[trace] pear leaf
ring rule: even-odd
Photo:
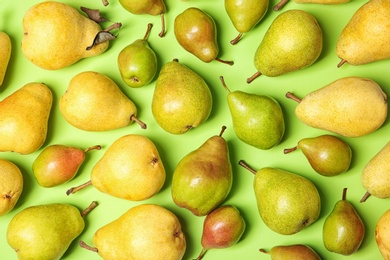
[[[113,40],[117,38],[117,36],[116,36],[110,32],[110,31],[114,29],[118,29],[123,25],[120,23],[114,23],[108,28],[102,31],[99,31],[96,35],[94,39],[92,44],[86,48],[86,50],[90,50],[96,45],[102,43],[106,41]]]
[[[108,20],[100,15],[100,11],[96,9],[92,9],[85,7],[81,6],[80,9],[84,12],[86,13],[89,18],[97,23],[104,22]]]

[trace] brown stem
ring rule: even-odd
[[[244,160],[240,160],[238,163],[238,164],[254,174],[256,174],[256,170],[255,170],[248,165]]]
[[[95,208],[99,205],[98,204],[96,201],[92,201],[90,205],[85,209],[81,212],[81,216],[84,218],[87,215]]]
[[[347,188],[344,188],[343,191],[342,196],[342,200],[346,200]]]
[[[109,4],[108,0],[102,0],[102,2],[104,6],[108,6]]]
[[[296,96],[292,93],[291,92],[287,92],[285,96],[288,98],[293,100],[299,103],[301,102],[301,99]]]
[[[218,58],[215,58],[216,61],[226,64],[230,65],[230,66],[234,65],[234,62],[233,61],[229,61],[223,60],[217,57]]]
[[[347,61],[343,59],[338,63],[337,67],[340,68],[343,64],[347,62]]]
[[[264,249],[259,249],[259,250],[261,253],[270,254],[269,252]]]
[[[73,187],[67,190],[66,194],[68,195],[73,194],[86,187],[92,185],[92,183],[90,179],[89,181],[85,183],[75,187]]]
[[[232,40],[229,42],[233,45],[237,44],[240,40],[243,34],[244,33],[240,32],[237,37],[236,37]]]
[[[90,147],[84,150],[84,153],[86,153],[92,150],[100,150],[101,148],[101,146],[100,145],[97,145]]]
[[[282,0],[277,4],[273,7],[274,12],[275,11],[278,11],[290,0]]]
[[[145,40],[146,41],[148,37],[153,26],[153,24],[152,23],[148,23],[147,28],[147,30],[143,38],[143,40]]]
[[[260,71],[257,71],[257,72],[247,79],[247,82],[248,84],[251,83],[251,82],[262,74]]]
[[[114,23],[110,26],[108,28],[104,29],[104,31],[109,32],[112,30],[121,28],[122,24],[120,22],[116,22]]]
[[[160,33],[158,34],[160,37],[164,37],[165,33],[165,24],[164,13],[161,13],[161,22],[162,28]]]
[[[220,80],[224,88],[229,92],[230,92],[230,91],[226,84],[223,76],[220,76]]]
[[[363,197],[362,197],[360,201],[361,203],[366,201],[371,195],[369,192],[366,192]]]
[[[94,252],[98,252],[98,249],[94,247],[88,245],[83,241],[81,241],[83,240],[79,241],[80,248],[81,247]]]
[[[134,115],[131,116],[131,120],[132,120],[136,122],[140,125],[142,129],[146,129],[147,127],[147,126],[144,122],[140,120]]]
[[[294,151],[298,148],[296,145],[295,147],[289,148],[283,150],[284,154],[286,154]]]
[[[222,126],[222,128],[219,135],[221,138],[223,134],[227,127],[226,126]]]
[[[202,249],[199,255],[196,259],[197,260],[201,260],[207,251],[206,249],[202,248]]]

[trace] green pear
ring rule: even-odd
[[[311,92],[301,99],[289,92],[285,95],[299,103],[295,110],[296,117],[305,124],[315,128],[326,130],[332,132],[348,137],[357,137],[366,135],[375,131],[383,124],[387,117],[387,96],[382,90],[380,86],[373,80],[366,78],[351,76],[338,79],[323,87]]]
[[[201,260],[204,256],[207,251],[211,249],[221,249],[230,247],[236,244],[241,238],[244,232],[246,227],[246,223],[243,217],[237,207],[230,205],[225,205],[215,209],[206,216],[204,220],[201,240],[202,250],[196,260]]]
[[[272,247],[270,251],[269,252],[264,249],[260,249],[260,252],[270,255],[272,260],[283,260],[287,259],[292,260],[321,260],[320,256],[309,246],[302,244],[294,244],[292,245],[281,245]]]
[[[314,16],[307,12],[302,10],[288,10],[278,15],[269,27],[255,53],[254,58],[254,63],[257,71],[254,75],[247,79],[247,83],[251,83],[256,78],[262,74],[270,77],[274,77],[305,68],[313,64],[318,58],[322,52],[323,40],[322,30]]]
[[[23,154],[31,154],[40,148],[44,143],[46,139],[48,130],[48,122],[52,106],[52,102],[53,98],[51,90],[43,83],[38,83],[32,82],[25,85],[1,101],[0,102],[0,151],[11,151]]]
[[[254,189],[258,210],[261,218],[268,228],[279,234],[288,235],[297,233],[309,226],[317,220],[319,216],[321,208],[321,200],[316,186],[308,179],[304,177],[281,169],[270,167],[264,167],[257,171],[249,167],[242,159],[239,164],[250,171],[255,175],[254,182]]]
[[[5,159],[0,159],[0,199],[1,197],[0,204],[0,217],[11,211],[15,206],[18,201],[23,190],[23,183],[24,185],[23,176],[21,171],[17,165],[10,161]]]
[[[67,182],[74,178],[78,171],[81,165],[85,159],[85,153],[95,149],[100,150],[101,146],[99,145],[93,146],[83,150],[79,148],[65,145],[56,144],[48,146],[41,151],[34,161],[32,166],[32,170],[35,177],[39,185],[43,187],[53,187]]]
[[[136,40],[132,43],[124,48],[118,55],[118,66],[121,76],[123,80],[127,85],[131,87],[138,88],[146,85],[150,83],[156,74],[157,70],[157,58],[155,53],[150,47],[147,41],[148,35],[153,25],[149,22],[147,31],[144,38]]]
[[[237,37],[233,39],[230,43],[234,45],[241,39],[243,34],[248,32],[254,28],[262,19],[268,10],[269,0],[263,0],[259,1],[251,0],[246,1],[236,0],[225,0],[224,3],[225,9],[232,23],[235,28],[239,33]]]
[[[94,71],[85,71],[74,76],[70,81],[67,89],[60,99],[59,105],[61,113],[67,122],[73,126],[82,130],[89,131],[106,131],[120,128],[128,126],[134,121],[140,124],[141,128],[145,129],[147,125],[136,117],[137,109],[135,105],[121,90],[112,79],[105,75]]]
[[[339,36],[336,46],[336,54],[342,61],[337,65],[339,67],[346,63],[353,65],[360,65],[390,58],[390,46],[388,43],[390,40],[390,2],[381,0],[370,0],[361,6],[353,15]],[[375,16],[375,20],[371,18]]]
[[[69,66],[84,58],[95,56],[105,52],[108,47],[108,41],[103,42],[95,45],[91,48],[87,48],[93,43],[96,36],[102,29],[99,24],[83,15],[74,8],[66,4],[54,1],[46,1],[32,6],[25,14],[23,18],[23,28],[24,30],[22,42],[22,51],[26,58],[36,65],[44,69],[51,70],[61,69]]]
[[[363,240],[365,232],[365,227],[360,217],[351,203],[346,200],[346,189],[344,187],[342,199],[336,203],[332,211],[325,220],[323,227],[323,242],[326,249],[332,252],[344,255],[350,255],[356,252],[359,248]]]
[[[7,229],[6,238],[8,243],[16,252],[18,259],[60,259],[64,254],[73,240],[79,236],[85,227],[84,217],[94,208],[98,205],[93,201],[85,210],[81,212],[74,206],[69,204],[61,203],[45,204],[28,207],[17,213],[10,221]]]
[[[283,112],[278,102],[270,96],[247,93],[242,91],[238,91],[230,92],[221,76],[220,78],[223,85],[229,92],[227,100],[230,111],[235,133],[240,140],[259,149],[265,150],[273,147],[280,142],[284,134],[285,126]]]
[[[218,58],[219,52],[219,47],[217,41],[217,31],[214,19],[211,16],[200,9],[195,7],[189,7],[177,16],[174,21],[174,33],[177,41],[184,49],[198,58],[202,61],[207,63],[216,60],[233,66],[233,62],[229,61],[225,61]]]
[[[160,191],[165,181],[166,175],[164,166],[157,149],[152,140],[145,136],[134,134],[130,134],[121,137],[114,141],[106,151],[101,159],[96,163],[91,172],[91,180],[86,183],[68,190],[67,195],[74,193],[87,186],[92,185],[97,189],[102,192],[118,198],[135,201],[145,200],[151,197]]]
[[[212,95],[209,87],[201,76],[186,66],[180,63],[176,59],[165,64],[162,68],[157,79],[152,101],[152,113],[157,123],[166,131],[173,134],[182,134],[193,128],[197,127],[204,123],[210,115],[212,107]]]
[[[337,4],[341,4],[346,3],[352,1],[350,0],[294,0],[295,3],[302,4],[321,4],[328,5]],[[278,11],[284,7],[290,0],[280,0],[273,8],[274,11]]]
[[[313,169],[318,173],[324,176],[334,176],[346,172],[349,168],[351,162],[352,156],[352,151],[349,145],[338,137],[331,135],[322,135],[311,138],[304,138],[299,141],[297,146],[284,150],[285,154],[292,152],[299,148],[305,156]]]
[[[375,226],[375,230],[374,234],[376,243],[381,254],[382,254],[383,258],[387,260],[390,259],[390,252],[389,248],[390,242],[390,210],[386,210],[380,217],[377,222]]]
[[[104,260],[148,260],[163,259],[178,260],[182,259],[186,250],[186,241],[185,236],[181,229],[181,224],[175,214],[169,210],[161,206],[154,204],[141,204],[131,208],[115,220],[103,226],[96,231],[93,237],[93,247],[88,245],[83,241],[79,242],[81,246],[87,249],[98,253]]]
[[[219,135],[215,135],[206,140],[201,146],[184,156],[177,165],[173,174],[171,192],[174,203],[178,206],[187,209],[197,216],[204,216],[208,214],[224,201],[229,193],[231,188],[233,179],[228,147],[226,141],[222,136],[225,126]]]
[[[3,83],[6,73],[11,55],[12,49],[11,41],[10,38],[7,33],[0,31],[0,88],[3,84]]]

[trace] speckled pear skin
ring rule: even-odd
[[[126,10],[134,14],[142,14],[159,15],[166,12],[166,8],[165,4],[163,0],[139,0],[135,1],[127,0],[119,0],[119,2],[123,7]]]
[[[272,260],[283,260],[287,259],[292,260],[321,260],[320,256],[310,247],[306,245],[300,244],[295,244],[291,245],[286,245],[274,246],[268,253],[270,255]],[[264,249],[260,251],[263,252],[267,253]]]
[[[0,32],[0,87],[2,86],[6,73],[11,55],[12,49],[11,40],[9,36],[4,32]]]

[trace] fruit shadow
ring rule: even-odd
[[[22,173],[23,179],[23,189],[21,194],[16,204],[12,210],[13,211],[17,212],[24,208],[26,207],[24,206],[29,199],[29,194],[32,194],[36,181],[32,174],[31,169],[26,169],[23,165],[22,163],[15,162],[11,160],[10,161],[12,162],[17,165],[18,165],[18,167]]]

